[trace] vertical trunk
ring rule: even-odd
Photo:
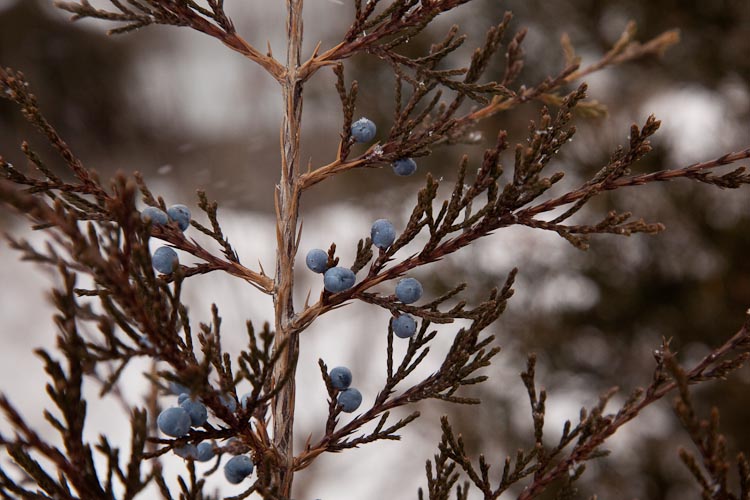
[[[291,369],[292,374],[282,389],[272,401],[273,439],[277,451],[285,461],[280,464],[278,482],[281,498],[290,498],[293,475],[293,431],[295,396],[295,382],[294,377],[299,346],[298,334],[290,328],[295,314],[293,300],[293,262],[296,250],[299,193],[296,186],[299,170],[300,125],[302,108],[302,88],[297,79],[297,70],[299,66],[302,36],[302,10],[303,0],[286,0],[288,14],[287,23],[287,75],[283,83],[284,115],[281,133],[282,165],[281,179],[276,194],[277,239],[276,286],[274,301],[276,330],[276,346],[286,343],[285,351],[274,369],[274,377],[277,382]]]

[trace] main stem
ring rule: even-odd
[[[299,199],[298,191],[300,128],[302,105],[302,86],[297,73],[300,64],[302,35],[302,14],[303,0],[286,0],[287,10],[287,49],[286,76],[282,82],[284,102],[284,115],[281,133],[282,173],[276,193],[277,239],[276,286],[274,297],[276,332],[275,349],[284,348],[281,358],[274,366],[274,378],[277,384],[286,378],[284,385],[272,402],[273,440],[277,453],[283,460],[278,465],[277,483],[281,498],[290,498],[293,478],[293,430],[295,399],[295,376],[299,347],[298,335],[293,326],[295,318],[293,299],[293,265],[296,252]]]

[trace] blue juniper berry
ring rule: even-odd
[[[350,387],[340,392],[337,401],[343,412],[350,413],[355,412],[362,402],[362,394],[355,388]]]
[[[327,270],[328,266],[328,253],[321,249],[313,249],[308,252],[306,259],[306,264],[308,268],[314,272],[319,273],[323,273]]]
[[[141,220],[144,222],[150,222],[154,225],[166,225],[169,219],[167,214],[159,208],[154,206],[150,206],[142,210],[140,214]]]
[[[370,142],[375,138],[376,132],[376,125],[369,119],[363,117],[351,124],[351,134],[354,140],[361,143]]]
[[[190,225],[191,213],[187,206],[181,204],[177,204],[168,208],[167,213],[170,219],[177,222],[179,227],[181,231],[185,231]]]
[[[155,251],[152,257],[152,266],[158,271],[163,274],[171,274],[179,264],[179,258],[175,250],[170,247],[162,246]]]
[[[400,315],[391,319],[391,326],[395,335],[400,338],[410,338],[416,333],[416,321],[411,315],[405,314],[400,314]]]
[[[347,389],[350,385],[352,381],[352,373],[348,368],[344,367],[336,367],[331,370],[329,375],[331,382],[332,386],[336,389],[340,391]]]
[[[409,176],[415,173],[417,169],[417,164],[411,157],[399,159],[392,163],[393,170],[397,175],[402,176]]]
[[[423,290],[421,283],[417,280],[413,278],[406,278],[399,281],[395,289],[395,293],[398,299],[405,304],[410,304],[415,302],[421,298]]]
[[[350,288],[355,284],[356,278],[354,272],[347,268],[339,267],[335,267],[326,271],[324,275],[324,287],[328,292],[336,293],[344,291]]]
[[[392,245],[396,238],[396,232],[392,223],[385,219],[378,219],[371,225],[371,239],[374,245],[381,249],[386,249]]]
[[[254,465],[251,459],[246,455],[239,455],[233,457],[225,464],[224,469],[225,478],[232,484],[238,484],[241,482],[253,472]]]

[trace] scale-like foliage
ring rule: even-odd
[[[189,27],[215,38],[263,68],[278,81],[285,99],[280,184],[276,193],[277,261],[274,276],[244,266],[221,225],[217,204],[198,191],[198,203],[209,223],[191,222],[193,227],[213,240],[211,249],[184,235],[174,222],[162,225],[142,221],[135,205],[139,193],[145,205],[167,209],[137,172],[105,182],[83,164],[44,117],[22,73],[0,68],[0,96],[14,102],[57,152],[68,171],[63,179],[25,141],[22,145],[31,173],[0,159],[0,202],[27,216],[34,229],[45,230],[50,242],[40,247],[9,236],[9,243],[26,259],[56,268],[64,285],[53,293],[58,331],[57,352],[38,351],[51,381],[46,390],[56,409],[44,413],[49,424],[59,432],[64,449],[44,441],[7,399],[0,396],[0,407],[15,431],[0,441],[21,472],[0,469],[0,494],[5,498],[85,499],[134,498],[151,484],[165,498],[212,499],[189,457],[186,476],[176,479],[180,491],[169,491],[158,457],[209,441],[217,458],[210,475],[231,455],[249,454],[257,469],[253,480],[237,497],[289,498],[293,476],[327,452],[341,452],[379,440],[400,440],[399,431],[420,417],[417,411],[395,421],[390,410],[431,399],[463,404],[479,404],[460,389],[487,380],[482,371],[501,350],[487,330],[502,314],[512,296],[516,269],[479,304],[469,305],[462,297],[464,283],[421,305],[407,305],[376,287],[446,257],[499,230],[513,225],[552,231],[582,250],[594,234],[658,233],[663,226],[613,210],[597,221],[569,223],[591,200],[609,191],[683,178],[724,188],[738,188],[750,183],[743,166],[722,175],[713,170],[750,157],[750,148],[686,167],[633,175],[630,168],[650,151],[649,139],[660,126],[654,116],[631,128],[628,145],[615,151],[605,166],[574,190],[556,190],[565,172],[552,170],[556,156],[575,134],[574,115],[599,116],[606,110],[599,102],[588,100],[585,76],[609,66],[664,52],[678,37],[670,31],[642,44],[635,41],[633,24],[601,59],[583,68],[568,38],[563,37],[563,70],[533,85],[516,84],[524,63],[524,30],[508,36],[513,19],[509,12],[490,29],[465,66],[446,68],[446,61],[466,40],[456,25],[421,55],[405,55],[403,45],[423,32],[435,18],[471,0],[354,0],[354,18],[340,44],[300,59],[302,0],[287,0],[289,55],[285,64],[257,50],[238,34],[221,0],[110,0],[108,9],[80,0],[55,3],[78,19],[93,18],[114,22],[113,35],[155,24]],[[746,498],[750,489],[750,466],[744,456],[738,457],[741,495],[728,494],[728,463],[715,411],[708,422],[698,419],[690,402],[688,385],[722,378],[748,359],[748,325],[690,370],[680,367],[666,340],[657,353],[651,386],[635,390],[614,414],[605,410],[615,391],[607,391],[593,408],[582,409],[577,424],[566,423],[556,446],[545,443],[546,391],[536,389],[534,355],[522,376],[530,402],[534,438],[495,474],[483,455],[474,461],[445,417],[436,457],[427,463],[427,487],[418,498],[466,499],[471,484],[487,499],[495,499],[516,485],[524,485],[519,498],[533,498],[554,485],[558,498],[572,498],[587,461],[605,454],[604,441],[648,406],[676,389],[680,395],[675,410],[699,449],[700,459],[684,449],[680,455],[699,483],[704,498]],[[464,156],[447,191],[428,173],[406,225],[391,246],[373,251],[371,239],[360,239],[351,271],[364,274],[351,288],[335,293],[325,291],[296,311],[293,299],[293,264],[302,231],[299,215],[300,199],[309,188],[355,168],[381,168],[398,159],[440,154],[441,148],[476,141],[474,133],[479,121],[529,102],[543,103],[539,116],[513,150],[512,166],[504,164],[503,154],[512,146],[507,132],[501,129],[477,166]],[[300,334],[327,313],[357,300],[389,311],[392,315],[409,314],[421,322],[400,360],[395,356],[393,328],[386,327],[385,382],[371,405],[345,422],[325,361],[320,360],[321,374],[329,396],[329,413],[318,437],[311,436],[302,450],[293,450],[295,376]],[[212,305],[210,322],[195,326],[180,296],[185,280],[217,270],[239,278],[273,298],[276,320],[258,330],[247,321],[247,347],[238,353],[224,352],[219,307]],[[123,371],[136,356],[153,359],[152,390],[142,408],[130,408],[132,435],[129,458],[103,436],[95,444],[82,437],[88,408],[80,390],[86,377],[101,385],[101,394],[117,393]],[[342,137],[333,162],[300,171],[299,132],[304,84],[327,65],[332,67],[342,108]],[[393,118],[383,141],[352,157],[351,125],[359,96],[357,82],[346,82],[346,59],[356,54],[372,55],[385,63],[394,76]],[[155,419],[160,410],[159,397],[170,384],[200,400],[216,417],[178,438],[159,439]],[[148,244],[152,237],[197,258],[201,264],[177,267],[170,275],[155,274]],[[459,319],[469,324],[453,328],[451,347],[427,377],[414,381],[415,368],[435,361],[427,355],[437,334],[432,325],[451,325]],[[503,72],[486,74],[499,53],[505,56]],[[106,456],[108,470],[95,470],[93,455]],[[328,252],[328,268],[339,265],[334,242]],[[243,396],[235,390],[245,380],[252,391]],[[75,286],[85,276],[86,289]]]

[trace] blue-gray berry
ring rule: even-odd
[[[409,176],[415,173],[417,169],[417,164],[411,157],[399,159],[392,163],[392,167],[395,173],[400,176]]]
[[[186,392],[182,393],[178,396],[178,404],[180,405],[186,400],[190,398],[190,395]]]
[[[239,455],[231,458],[224,466],[224,474],[227,481],[233,484],[238,484],[241,482],[253,472],[254,465],[251,459],[246,455]]]
[[[190,392],[189,388],[179,383],[170,380],[169,385],[169,390],[173,395],[189,394]]]
[[[187,412],[190,417],[192,426],[202,426],[207,421],[208,415],[206,406],[199,401],[188,398],[183,401],[180,405],[181,408]]]
[[[328,253],[321,249],[313,249],[308,252],[306,259],[306,264],[308,268],[314,272],[319,273],[324,273],[328,268]]]
[[[350,385],[352,381],[352,373],[348,368],[344,367],[334,367],[329,374],[331,381],[332,386],[336,389],[340,391],[347,389]]]
[[[191,419],[187,412],[182,407],[171,407],[161,412],[157,418],[157,424],[160,430],[165,434],[172,437],[182,437],[190,431]]]
[[[176,204],[168,208],[167,213],[168,217],[172,220],[177,222],[179,227],[181,231],[185,231],[190,225],[191,213],[187,206],[180,204]]]
[[[177,455],[185,459],[197,459],[198,455],[198,448],[193,444],[187,444],[180,447],[173,448],[173,452]]]
[[[355,284],[356,278],[354,273],[350,269],[337,266],[326,271],[324,275],[324,287],[328,292],[336,293],[344,291],[350,288]]]
[[[341,391],[337,399],[337,401],[343,412],[350,413],[355,412],[362,402],[362,396],[360,391],[355,388],[350,387],[342,391]]]
[[[152,257],[152,266],[158,271],[163,274],[169,274],[173,272],[179,264],[179,259],[177,253],[171,247],[163,246],[155,251]]]
[[[237,408],[237,403],[234,397],[228,394],[222,394],[219,398],[221,402],[230,412],[234,412]]]
[[[354,140],[361,143],[370,142],[375,138],[376,132],[376,125],[369,119],[363,117],[351,124],[351,135]]]
[[[150,222],[154,225],[166,225],[169,219],[167,213],[158,208],[153,206],[149,206],[142,210],[140,216],[143,222]]]
[[[411,315],[405,314],[401,314],[397,317],[393,317],[391,320],[391,326],[395,335],[400,338],[409,338],[413,336],[416,331],[416,327],[417,325],[415,319]]]
[[[394,227],[391,222],[385,219],[378,219],[371,225],[371,239],[374,245],[381,249],[386,249],[392,245],[396,238],[396,232]]]
[[[413,278],[406,278],[399,281],[395,289],[395,294],[400,301],[405,304],[409,304],[415,302],[421,298],[423,290],[421,283],[417,280]]]
[[[197,449],[196,460],[201,462],[205,462],[211,460],[215,455],[214,446],[213,442],[204,441],[198,444]]]

